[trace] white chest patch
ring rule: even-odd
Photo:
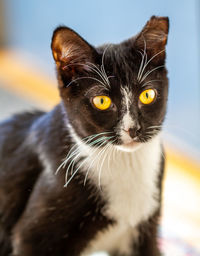
[[[94,154],[91,153],[91,148],[79,141],[78,140],[80,150],[86,157],[81,169],[90,181],[100,187],[100,192],[103,198],[107,203],[107,208],[103,210],[103,214],[108,217],[116,220],[117,224],[106,231],[98,234],[90,244],[83,255],[87,255],[96,251],[110,251],[116,248],[122,253],[129,254],[130,245],[133,241],[133,237],[136,236],[137,231],[135,228],[140,222],[148,219],[155,211],[158,207],[158,202],[157,200],[159,193],[156,183],[158,176],[161,152],[160,140],[159,135],[149,142],[144,144],[134,152],[125,152],[117,150],[112,146],[105,147],[103,151],[95,153],[96,158],[94,162]]]

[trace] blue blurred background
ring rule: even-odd
[[[51,37],[54,29],[59,25],[65,25],[71,27],[80,34],[89,42],[94,45],[99,45],[106,42],[112,42],[117,43],[134,35],[140,31],[151,15],[168,16],[170,20],[170,29],[167,50],[167,63],[170,85],[168,111],[165,123],[163,137],[170,147],[167,148],[167,160],[165,181],[163,214],[161,228],[162,232],[162,245],[166,256],[200,256],[200,197],[200,78],[200,0],[122,0],[103,0],[99,1],[89,0],[76,0],[72,1],[64,0],[0,0],[0,121],[15,112],[40,107],[47,109],[55,104],[57,98],[55,67],[50,48]],[[194,165],[196,159],[198,164]]]
[[[170,20],[170,30],[167,48],[167,65],[169,72],[170,88],[168,112],[165,124],[165,129],[164,136],[166,140],[194,157],[199,158],[200,144],[200,56],[199,46],[200,42],[200,1],[196,0],[186,0],[178,1],[170,0],[166,1],[160,0],[125,0],[121,1],[117,0],[102,1],[87,0],[83,1],[79,0],[70,1],[64,0],[28,0],[0,0],[1,4],[1,24],[4,24],[5,32],[1,39],[5,46],[19,52],[31,61],[34,60],[40,70],[47,72],[49,77],[55,80],[55,75],[54,64],[50,49],[50,44],[52,33],[56,26],[64,24],[72,28],[83,36],[86,40],[95,45],[99,45],[105,42],[112,42],[116,43],[128,38],[140,31],[151,15],[168,16]],[[6,109],[10,107],[10,102],[8,107],[4,107],[6,94],[5,87],[0,81],[1,105],[1,110],[0,115],[5,116]],[[20,109],[27,104],[17,103],[13,100],[10,100],[16,110]],[[30,99],[23,99],[18,102],[23,102],[27,103]]]

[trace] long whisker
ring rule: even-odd
[[[108,79],[107,75],[105,71],[104,62],[105,54],[109,47],[111,47],[111,45],[108,45],[104,50],[104,51],[102,55],[102,61],[101,70],[104,75],[105,78],[109,86],[110,86],[110,83]]]
[[[101,178],[102,168],[106,158],[107,154],[105,154],[102,160],[101,163],[99,170],[99,188],[101,188]],[[102,151],[101,155],[103,155],[104,153],[116,139],[112,141],[107,144],[104,150],[105,151]]]
[[[76,174],[81,167],[82,167],[86,160],[86,158],[73,173],[69,179],[64,186],[64,187],[68,187],[67,186]],[[102,143],[102,145],[108,141],[104,140]],[[106,136],[105,138],[107,138]]]
[[[114,150],[113,149],[113,144],[110,144],[109,147],[108,153],[109,151],[108,157],[107,166],[110,173],[111,173],[110,170],[111,169],[110,166],[111,160],[111,156]],[[112,143],[117,140],[116,138],[113,142],[112,140]]]
[[[152,135],[157,134],[157,132],[160,130],[153,130],[148,132],[147,130],[146,134]]]
[[[57,169],[55,173],[56,174],[58,173],[61,168],[65,168],[66,165],[70,158],[72,158],[79,150],[79,145],[78,145],[75,143],[74,145],[69,151],[67,155],[63,161]],[[82,139],[82,141],[86,143],[86,144],[91,141],[95,138],[102,135],[106,135],[114,132],[101,132],[103,133],[99,133],[88,136]]]
[[[103,54],[102,55],[102,63],[99,70],[98,66],[93,63],[89,62],[84,63],[74,63],[66,65],[63,69],[65,69],[69,66],[71,66],[78,65],[87,67],[87,68],[95,73],[99,76],[102,81],[99,80],[99,79],[92,77],[82,77],[75,79],[68,84],[67,87],[71,85],[71,83],[72,83],[78,80],[88,78],[92,79],[99,82],[105,89],[109,89],[106,87],[110,87],[110,83],[106,73],[105,71],[104,62],[105,54],[107,50],[111,45],[108,45],[104,50]]]
[[[67,186],[69,183],[73,178],[78,171],[81,167],[86,161],[86,158],[84,159],[75,171],[73,171],[75,159],[76,158],[78,157],[78,159],[81,154],[81,153],[80,151],[74,159],[73,158],[69,165],[66,171],[65,182],[66,182],[64,186],[64,187],[68,187]],[[71,173],[70,179],[68,181],[68,174],[70,167],[71,163],[73,163],[72,167],[70,168],[72,168]]]
[[[68,177],[68,173],[70,169],[71,168],[72,168],[72,172],[73,172],[74,164],[75,164],[75,160],[78,159],[82,152],[79,152],[78,150],[77,155],[75,152],[75,157],[73,158],[68,166],[67,170],[66,171],[66,177]],[[108,139],[113,137],[99,137],[101,138],[97,139],[89,144],[89,146],[98,144],[100,142],[105,140],[105,138]],[[70,156],[66,161],[66,162],[71,158],[74,156]]]
[[[148,81],[141,85],[143,86],[140,87],[145,87],[147,85],[152,83],[153,82],[159,82],[163,80],[150,80]]]
[[[105,144],[105,141],[104,141],[96,148],[95,148],[90,157],[93,157],[94,154],[95,156],[94,157],[92,161],[91,160],[89,167],[88,165],[87,170],[84,181],[84,187],[86,184],[87,178],[90,170],[94,162],[97,157],[97,155],[95,155],[97,151],[99,150],[99,148]]]
[[[165,50],[166,49],[162,50],[151,57],[145,64],[141,72],[141,77],[143,75],[144,71],[148,65],[154,58],[160,54],[165,51]]]
[[[109,84],[102,71],[103,70],[101,70],[93,63],[89,62],[87,63],[91,65],[89,66],[93,66],[93,68],[98,75],[99,73],[99,75],[103,81],[104,81],[107,86],[109,86]]]
[[[100,77],[105,84],[106,86],[107,84],[107,80],[105,79],[103,73],[102,75],[100,70],[94,63],[88,62],[84,64],[82,63],[77,63],[76,61],[75,65],[73,62],[73,64],[69,64],[64,67],[65,70],[67,67],[68,67],[76,65],[87,67],[87,68],[95,73],[99,76],[100,76]]]
[[[100,76],[102,80],[106,83],[107,83],[107,82],[100,70],[97,66],[98,65],[93,64],[95,63],[87,62],[89,67],[93,70],[91,71],[93,71]]]
[[[72,84],[72,83],[82,79],[91,79],[96,81],[102,85],[102,87],[106,89],[106,88],[103,82],[96,78],[92,77],[84,76],[86,77],[80,77],[73,80],[65,86],[68,87]]]
[[[92,141],[93,139],[99,136],[99,134],[97,134],[93,136],[88,136],[91,137],[84,142],[89,146],[94,146],[96,145],[103,140],[112,138],[114,136],[108,137],[102,136],[102,137],[95,139],[97,140]],[[71,155],[68,159],[69,159],[74,156],[77,152],[76,151],[80,152],[79,151],[79,147],[74,151],[73,151]],[[74,168],[75,161],[74,161],[76,157],[71,161],[73,161],[72,168],[72,172]],[[106,132],[102,133],[102,134],[106,134],[104,133]],[[79,158],[80,153],[78,156]]]
[[[92,160],[88,168],[87,169],[87,170],[84,181],[84,186],[85,186],[89,172],[93,164],[98,156],[98,154],[96,155],[95,156],[93,160]],[[100,145],[96,148],[95,149],[92,153],[91,157],[92,155],[92,158],[94,154],[96,154],[96,153],[99,149],[99,148],[105,144],[105,141],[104,141],[100,144],[102,145]]]
[[[144,56],[144,60],[143,65],[145,66],[147,62],[147,54],[145,49]],[[143,70],[142,72],[143,68],[142,68],[141,72],[140,70],[140,75],[138,79],[139,83],[142,77],[143,73]]]
[[[101,150],[101,153],[98,160],[98,164],[99,166],[99,162],[101,159],[101,164],[99,168],[98,181],[99,187],[101,191],[101,182],[100,181],[101,177],[102,167],[105,160],[106,154],[103,153],[107,150],[107,148],[110,146],[108,145],[107,144],[103,150]],[[103,156],[103,159],[100,158]]]
[[[144,76],[142,78],[140,82],[143,82],[146,78],[147,77],[154,71],[160,68],[163,68],[164,66],[165,65],[161,65],[151,70],[146,72]]]
[[[100,151],[91,162],[88,168],[87,172],[85,176],[84,185],[86,184],[86,181],[90,170],[93,164],[99,156],[99,155],[102,150],[100,150]],[[103,145],[101,145],[95,149],[97,150],[92,152],[94,153],[92,154],[96,153],[96,151]],[[110,141],[109,143],[111,143]]]
[[[142,59],[138,74],[138,77],[137,78],[139,82],[142,76],[142,72],[141,72],[143,68],[143,66],[145,66],[147,62],[147,58],[146,47],[146,42],[144,38],[143,37],[144,42],[144,46],[143,55],[140,51],[138,52],[142,55]]]
[[[102,142],[103,144],[105,140],[103,138],[102,140],[94,141],[96,142],[92,144],[99,144],[100,142],[100,145],[96,148],[94,148],[92,152],[92,155],[97,149],[98,148],[102,145]],[[73,174],[74,165],[73,163],[72,170],[71,174]],[[78,155],[79,153],[79,157],[80,156],[82,152],[79,151]],[[88,157],[86,157],[83,162],[85,162],[87,158]],[[73,161],[76,159],[71,160]],[[82,162],[81,166],[83,164]]]
[[[97,74],[98,75],[99,75],[102,80],[105,84],[106,86],[107,84],[107,82],[100,70],[94,63],[88,62],[87,63],[87,67]],[[82,65],[86,65],[84,64],[79,64]]]
[[[147,129],[162,128],[162,125],[156,125],[154,126],[149,126]]]
[[[147,135],[146,134],[145,139],[152,139],[153,136],[149,136]]]
[[[137,51],[141,54],[142,59],[140,65],[140,67],[138,73],[137,80],[139,81],[140,80],[140,76],[143,65],[144,61],[144,53],[141,52],[141,51]]]

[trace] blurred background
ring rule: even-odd
[[[167,150],[167,171],[165,185],[163,219],[162,217],[160,245],[165,253],[164,255],[176,256],[183,255],[200,255],[200,127],[200,19],[200,0],[194,0],[170,0],[166,1],[154,0],[112,0],[108,1],[80,0],[69,1],[65,0],[28,0],[0,0],[0,121],[11,114],[24,110],[31,110],[36,108],[51,109],[59,100],[58,93],[56,89],[55,66],[50,49],[51,36],[54,29],[59,25],[65,25],[71,27],[80,34],[89,42],[94,45],[99,45],[106,42],[112,42],[117,43],[134,35],[139,32],[151,15],[168,16],[170,20],[170,30],[167,48],[167,65],[169,72],[170,90],[169,94],[168,111],[163,133],[163,137]]]

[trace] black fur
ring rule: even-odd
[[[58,28],[54,33],[52,41],[52,50],[57,66],[58,80],[62,102],[49,113],[37,112],[20,114],[0,124],[0,256],[6,256],[10,255],[17,256],[75,256],[80,255],[97,233],[116,223],[116,219],[110,219],[103,214],[102,210],[106,206],[107,202],[101,195],[96,185],[90,182],[83,186],[84,176],[80,171],[72,180],[65,189],[65,170],[67,166],[55,175],[56,171],[74,144],[68,124],[72,126],[78,136],[82,139],[90,135],[105,132],[112,132],[116,138],[115,145],[123,144],[116,128],[123,114],[120,86],[128,86],[134,97],[129,112],[141,127],[138,133],[137,142],[143,143],[151,139],[146,134],[148,127],[162,125],[165,116],[168,91],[167,71],[164,66],[165,62],[165,52],[166,36],[168,32],[168,19],[152,17],[141,32],[136,36],[118,45],[103,46],[95,49],[71,29],[64,27]],[[160,208],[144,223],[137,223],[140,234],[137,246],[133,243],[131,256],[156,256],[160,255],[157,243],[157,228],[160,212]],[[153,58],[146,71],[162,66],[152,73],[141,83],[137,80],[137,76],[141,61],[140,51],[144,50],[145,46],[148,58]],[[110,84],[102,88],[97,82],[98,76],[88,68],[88,62],[92,63],[99,67],[102,65],[102,59]],[[100,111],[93,106],[91,100],[95,95],[108,95],[112,100],[112,105],[108,110]],[[150,105],[142,105],[138,100],[140,94],[145,88],[154,88],[157,92],[156,101]],[[160,191],[159,203],[161,201],[162,179],[164,167],[164,160],[161,156],[160,174],[157,185]],[[161,128],[154,128],[152,137],[156,135]],[[73,54],[62,55],[68,49],[72,49]],[[144,83],[150,80],[154,80],[154,82],[144,87]],[[112,256],[125,256],[113,251]],[[75,164],[76,165],[83,159],[78,159]],[[156,57],[152,57],[157,53],[159,53]]]

